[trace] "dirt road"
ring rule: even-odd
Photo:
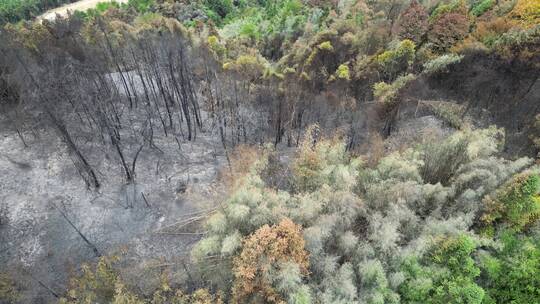
[[[57,14],[63,16],[67,15],[68,11],[72,12],[77,10],[82,11],[88,10],[88,9],[96,7],[97,4],[101,2],[109,2],[106,0],[82,0],[77,2],[76,2],[52,9],[39,16],[36,20],[45,20],[43,19],[52,20],[55,18]],[[116,0],[113,2],[123,3],[127,3],[129,0]]]

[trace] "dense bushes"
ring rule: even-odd
[[[521,53],[533,57],[538,53],[527,47],[527,51],[516,47],[509,51],[495,42],[514,36],[519,32],[524,37],[523,29],[531,31],[535,18],[535,5],[530,1],[518,1],[515,8],[512,3],[498,3],[489,0],[469,2],[461,1],[437,2],[422,4],[416,1],[387,3],[382,1],[348,1],[322,2],[318,1],[306,3],[295,0],[268,2],[234,2],[227,17],[220,19],[220,38],[236,46],[241,45],[248,49],[257,48],[262,56],[278,65],[278,72],[293,68],[296,79],[310,87],[321,91],[338,87],[347,95],[352,91],[360,101],[372,99],[373,95],[369,90],[377,82],[391,83],[400,76],[419,71],[419,66],[430,61],[429,66],[444,71],[444,65],[457,62],[456,58],[468,49],[495,50],[504,49],[505,53]],[[399,41],[411,41],[415,46],[399,57]],[[351,68],[349,76],[339,77],[338,67],[344,65]],[[237,55],[236,50],[227,53],[233,60]],[[529,42],[535,38],[528,36],[522,40]],[[436,61],[431,61],[440,55],[447,55]],[[341,79],[349,82],[335,82]],[[218,2],[226,6],[226,2]]]
[[[233,1],[229,0],[205,0],[204,3],[208,8],[210,10],[216,13],[218,18],[225,18],[228,14],[232,13],[234,8]]]
[[[491,291],[485,289],[490,282],[484,281],[483,264],[476,258],[477,244],[488,240],[483,240],[471,230],[474,220],[483,211],[482,198],[496,189],[513,175],[530,164],[530,160],[522,159],[512,162],[494,158],[501,139],[499,131],[493,129],[482,131],[466,131],[456,134],[444,142],[396,153],[383,158],[375,168],[366,168],[360,161],[348,155],[341,140],[316,138],[313,132],[304,141],[293,164],[291,188],[276,190],[267,187],[259,172],[268,165],[265,155],[244,178],[244,183],[225,203],[225,208],[212,217],[208,223],[209,233],[194,250],[194,255],[204,269],[205,257],[221,255],[223,271],[235,272],[226,261],[232,256],[239,263],[247,252],[253,252],[252,243],[258,243],[257,250],[271,250],[259,234],[271,235],[272,228],[268,226],[291,220],[302,227],[306,250],[309,256],[309,272],[302,270],[308,263],[297,261],[295,266],[286,270],[277,262],[272,266],[280,270],[268,271],[264,282],[274,290],[281,290],[283,299],[288,298],[279,287],[284,279],[296,288],[287,295],[295,295],[300,290],[325,303],[442,303],[481,303]],[[251,286],[254,276],[236,276],[235,284]],[[218,277],[202,274],[205,278],[217,286],[231,286]],[[278,261],[274,258],[263,258],[266,254],[251,254],[252,261]],[[509,204],[521,209],[521,196],[508,198]],[[528,194],[537,195],[538,188],[528,187]],[[296,254],[290,253],[288,259],[295,259]],[[277,297],[273,296],[266,300],[271,302]]]

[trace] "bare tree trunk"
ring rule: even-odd
[[[101,256],[96,246],[91,242],[88,239],[74,224],[62,210],[55,204],[51,202],[51,204],[62,216],[68,223],[78,234],[83,240],[92,250],[97,258]]]

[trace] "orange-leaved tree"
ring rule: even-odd
[[[283,303],[282,295],[275,289],[276,279],[281,273],[287,272],[286,268],[292,267],[296,269],[300,277],[306,276],[308,272],[308,254],[304,248],[304,240],[301,231],[301,226],[294,223],[286,217],[277,225],[272,226],[264,225],[245,239],[241,253],[234,260],[234,270],[235,280],[233,290],[233,298],[235,303],[263,302],[268,303]]]

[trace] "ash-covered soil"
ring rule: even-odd
[[[75,274],[82,263],[96,261],[94,245],[100,255],[116,254],[121,256],[127,281],[152,283],[152,280],[136,280],[163,265],[173,266],[184,263],[180,261],[200,235],[196,222],[212,209],[213,198],[219,195],[220,188],[217,184],[218,172],[226,160],[217,137],[210,132],[199,133],[195,141],[176,141],[173,136],[154,135],[154,147],[143,147],[137,162],[135,183],[126,184],[121,167],[114,150],[81,135],[76,140],[96,172],[102,185],[98,191],[88,190],[75,167],[66,147],[54,132],[45,128],[24,132],[25,146],[8,121],[2,118],[0,136],[0,200],[3,219],[0,228],[0,265],[3,272],[7,272],[18,282],[26,282],[22,292],[24,300],[29,303],[49,302],[55,299],[53,293],[61,295],[64,291],[70,275]],[[136,146],[125,145],[124,152],[131,160],[136,152]],[[144,293],[146,286],[139,286]],[[88,240],[83,239],[77,230]]]

